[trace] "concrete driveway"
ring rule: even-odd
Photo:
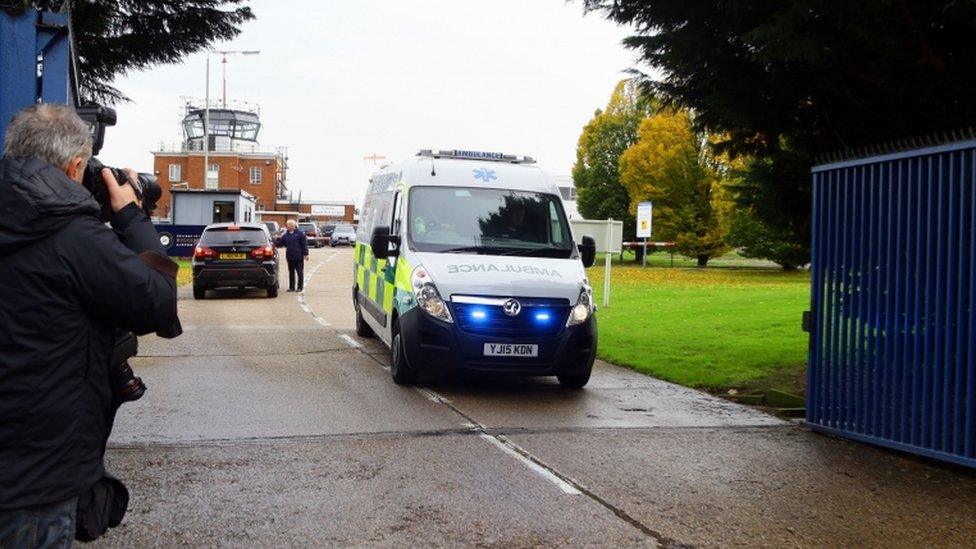
[[[125,522],[98,543],[107,546],[487,545],[518,546],[744,545],[749,546],[971,546],[976,536],[976,477],[971,473],[816,434],[754,410],[600,362],[587,389],[567,392],[551,379],[436,379],[412,389],[393,385],[387,370],[388,351],[376,341],[355,338],[350,300],[352,253],[347,249],[312,250],[305,295],[282,292],[275,300],[259,292],[213,292],[206,301],[194,301],[185,287],[180,302],[185,334],[172,342],[146,336],[133,366],[150,387],[144,399],[121,409],[107,455],[108,467],[128,483],[133,498]]]

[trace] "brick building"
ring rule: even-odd
[[[163,191],[155,214],[161,218],[169,218],[171,211],[170,188],[185,189],[242,190],[256,197],[258,210],[274,210],[277,202],[286,192],[286,166],[283,156],[277,153],[247,152],[224,153],[212,152],[209,158],[211,169],[211,185],[204,185],[204,157],[202,152],[192,151],[181,152],[169,151],[154,151],[154,169]]]

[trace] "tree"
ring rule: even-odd
[[[724,241],[724,229],[719,213],[722,208],[717,202],[723,198],[720,168],[716,159],[710,158],[706,139],[692,130],[692,119],[687,111],[664,109],[641,121],[636,142],[620,156],[621,183],[631,197],[631,209],[636,212],[637,202],[648,200],[654,201],[654,232],[657,237],[676,242],[678,251],[684,255],[696,258],[700,267],[705,267],[709,259],[725,253],[729,248]]]
[[[741,254],[745,257],[770,259],[781,266],[787,271],[795,271],[800,266],[809,261],[809,251],[803,246],[791,242],[787,235],[779,234],[762,222],[754,212],[748,209],[735,210],[730,217],[729,226],[726,236],[726,242],[732,246],[739,248]]]
[[[618,166],[620,155],[637,140],[637,128],[641,120],[652,111],[652,101],[641,94],[633,81],[625,80],[617,84],[605,109],[596,111],[593,118],[585,125],[578,142],[577,159],[572,170],[573,181],[578,193],[578,210],[587,219],[604,219],[611,218],[624,221],[624,239],[634,239],[636,218],[630,211],[630,197],[620,182]]]
[[[133,70],[142,70],[155,65],[176,62],[188,54],[205,49],[215,42],[235,38],[240,32],[240,24],[255,18],[250,7],[241,5],[245,0],[74,0],[71,4],[73,36],[76,50],[81,91],[85,102],[116,102],[128,100],[124,94],[110,84],[114,78],[124,75]],[[65,0],[39,0],[34,3],[39,9],[60,10]]]
[[[783,187],[769,184],[777,177],[776,168],[790,164],[783,160],[778,164],[768,159],[739,159],[737,170],[733,170],[733,181],[728,187],[736,206],[733,213],[728,218],[726,242],[735,247],[746,257],[762,258],[771,260],[790,272],[809,262],[809,244],[791,239],[791,233],[775,228],[792,223],[798,224],[808,222],[808,217],[794,219],[780,219],[775,225],[768,223],[765,219],[775,219],[797,209],[796,205],[785,208],[777,208],[777,200],[788,201],[802,198],[801,192],[786,193]],[[801,227],[798,232],[809,232],[809,227]],[[808,193],[809,187],[804,188]]]
[[[644,85],[662,100],[694,110],[696,127],[724,134],[717,150],[754,157],[744,176],[751,186],[737,195],[771,236],[806,253],[790,263],[807,262],[810,237],[810,169],[817,155],[976,125],[976,71],[971,70],[976,53],[976,3],[950,0],[875,0],[867,2],[836,2],[829,0],[754,0],[749,2],[665,0],[583,0],[584,7],[637,30],[624,44],[640,53],[642,61],[660,70],[663,78],[640,77]]]

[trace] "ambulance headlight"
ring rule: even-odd
[[[587,321],[594,312],[592,294],[592,289],[588,282],[584,282],[577,302],[571,309],[566,325],[569,327],[581,324]]]
[[[428,272],[422,267],[417,267],[413,272],[411,276],[411,281],[416,301],[419,307],[425,312],[431,316],[445,322],[453,322],[449,308],[441,297],[435,285]]]

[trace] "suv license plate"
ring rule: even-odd
[[[247,258],[245,253],[220,253],[220,260],[242,260]]]
[[[486,343],[484,345],[484,356],[497,356],[520,357],[538,357],[538,345],[534,344],[487,343]]]

